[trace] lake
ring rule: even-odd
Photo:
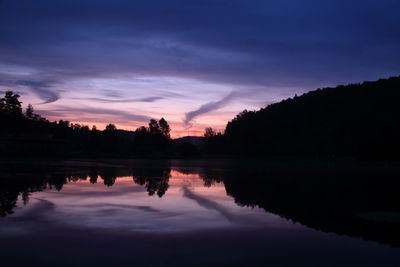
[[[400,197],[398,193],[400,168],[396,162],[364,162],[329,160],[206,160],[202,161],[124,160],[26,161],[3,161],[0,165],[0,253],[2,266],[247,266],[400,266]]]

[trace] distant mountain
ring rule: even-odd
[[[400,76],[371,82],[365,82],[361,84],[353,84],[331,88],[318,89],[268,106],[257,111],[243,111],[227,124],[225,134],[226,142],[231,153],[250,155],[270,155],[343,156],[377,158],[400,158]]]
[[[190,143],[190,144],[198,146],[199,145],[203,145],[204,143],[204,137],[194,136],[186,136],[182,137],[175,139],[172,140],[172,143],[175,144]]]

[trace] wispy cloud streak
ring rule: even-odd
[[[37,112],[43,115],[48,116],[59,118],[67,116],[68,117],[74,117],[81,118],[84,116],[96,115],[113,116],[121,121],[130,122],[128,121],[143,122],[148,122],[151,118],[148,116],[138,114],[134,114],[129,112],[118,110],[112,109],[108,109],[89,107],[72,108],[64,107],[56,108],[52,110],[37,110]],[[99,122],[104,120],[104,118],[99,118]],[[95,121],[94,119],[91,120]]]
[[[17,86],[18,85],[26,86],[31,89],[31,91],[41,98],[44,102],[40,103],[41,104],[45,104],[54,102],[60,99],[60,95],[59,93],[54,91],[53,84],[56,82],[52,81],[37,81],[23,80],[20,80],[16,81]]]
[[[54,102],[60,99],[60,95],[53,87],[56,82],[57,81],[49,80],[36,80],[16,79],[1,79],[0,81],[0,85],[10,87],[10,91],[14,89],[11,87],[18,86],[24,86],[28,88],[35,94],[40,98],[44,101],[43,102],[38,104],[45,104]]]
[[[80,99],[93,101],[105,103],[125,103],[144,102],[148,102],[146,103],[154,102],[158,100],[164,99],[164,97],[156,96],[152,97],[148,97],[131,99],[114,99],[96,98],[74,98],[76,99]]]
[[[190,125],[190,122],[195,118],[203,114],[205,114],[215,110],[217,110],[223,107],[235,98],[238,94],[235,92],[231,92],[231,93],[222,99],[218,101],[214,101],[207,103],[203,105],[197,109],[189,112],[185,114],[184,124],[186,125]]]

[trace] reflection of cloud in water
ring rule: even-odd
[[[104,203],[100,203],[98,204],[86,205],[86,207],[93,208],[106,208],[111,207],[123,209],[134,209],[143,211],[148,212],[161,212],[161,211],[150,206],[139,206],[133,205],[115,204]]]
[[[140,186],[132,187],[121,187],[117,189],[119,190],[107,191],[91,191],[83,190],[79,189],[79,186],[77,186],[73,188],[73,192],[72,193],[74,197],[84,197],[82,198],[91,197],[105,197],[103,196],[112,197],[116,197],[121,196],[125,194],[136,193],[141,193],[146,191],[145,187]],[[56,195],[61,195],[65,196],[67,195],[71,195],[71,192],[67,189],[68,190],[64,190],[55,192],[50,191],[47,193],[52,193]]]
[[[200,206],[210,210],[214,210],[221,214],[224,217],[230,221],[236,221],[237,218],[233,215],[224,207],[216,202],[213,201],[199,195],[198,195],[191,191],[187,185],[184,185],[182,188],[183,192],[183,196],[189,199],[196,201]]]
[[[65,185],[61,191],[52,190],[33,193],[32,201],[26,206],[18,209],[15,215],[9,217],[10,227],[24,226],[23,229],[34,232],[45,227],[51,227],[59,229],[69,228],[80,229],[84,231],[91,229],[113,230],[133,232],[145,232],[164,233],[196,231],[210,229],[221,229],[229,227],[241,228],[266,227],[287,227],[285,222],[276,216],[266,213],[263,210],[239,207],[233,202],[232,198],[226,195],[223,184],[204,188],[202,179],[197,175],[189,175],[176,172],[171,172],[168,192],[161,198],[148,196],[145,186],[133,185],[132,177],[119,178],[117,183],[110,187],[105,187],[102,183],[92,184],[87,181],[72,182]],[[23,222],[30,221],[29,227]]]
[[[51,214],[55,212],[55,204],[49,200],[36,198],[30,198],[37,201],[32,201],[32,202],[29,208],[19,210],[19,212],[16,217],[11,218],[17,221],[43,221],[47,220],[47,216],[49,212]]]

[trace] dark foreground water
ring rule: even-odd
[[[0,194],[0,266],[293,266],[400,266],[400,235],[399,168],[395,163],[288,161],[114,161],[110,160],[101,162],[83,161],[55,162],[1,162]]]

